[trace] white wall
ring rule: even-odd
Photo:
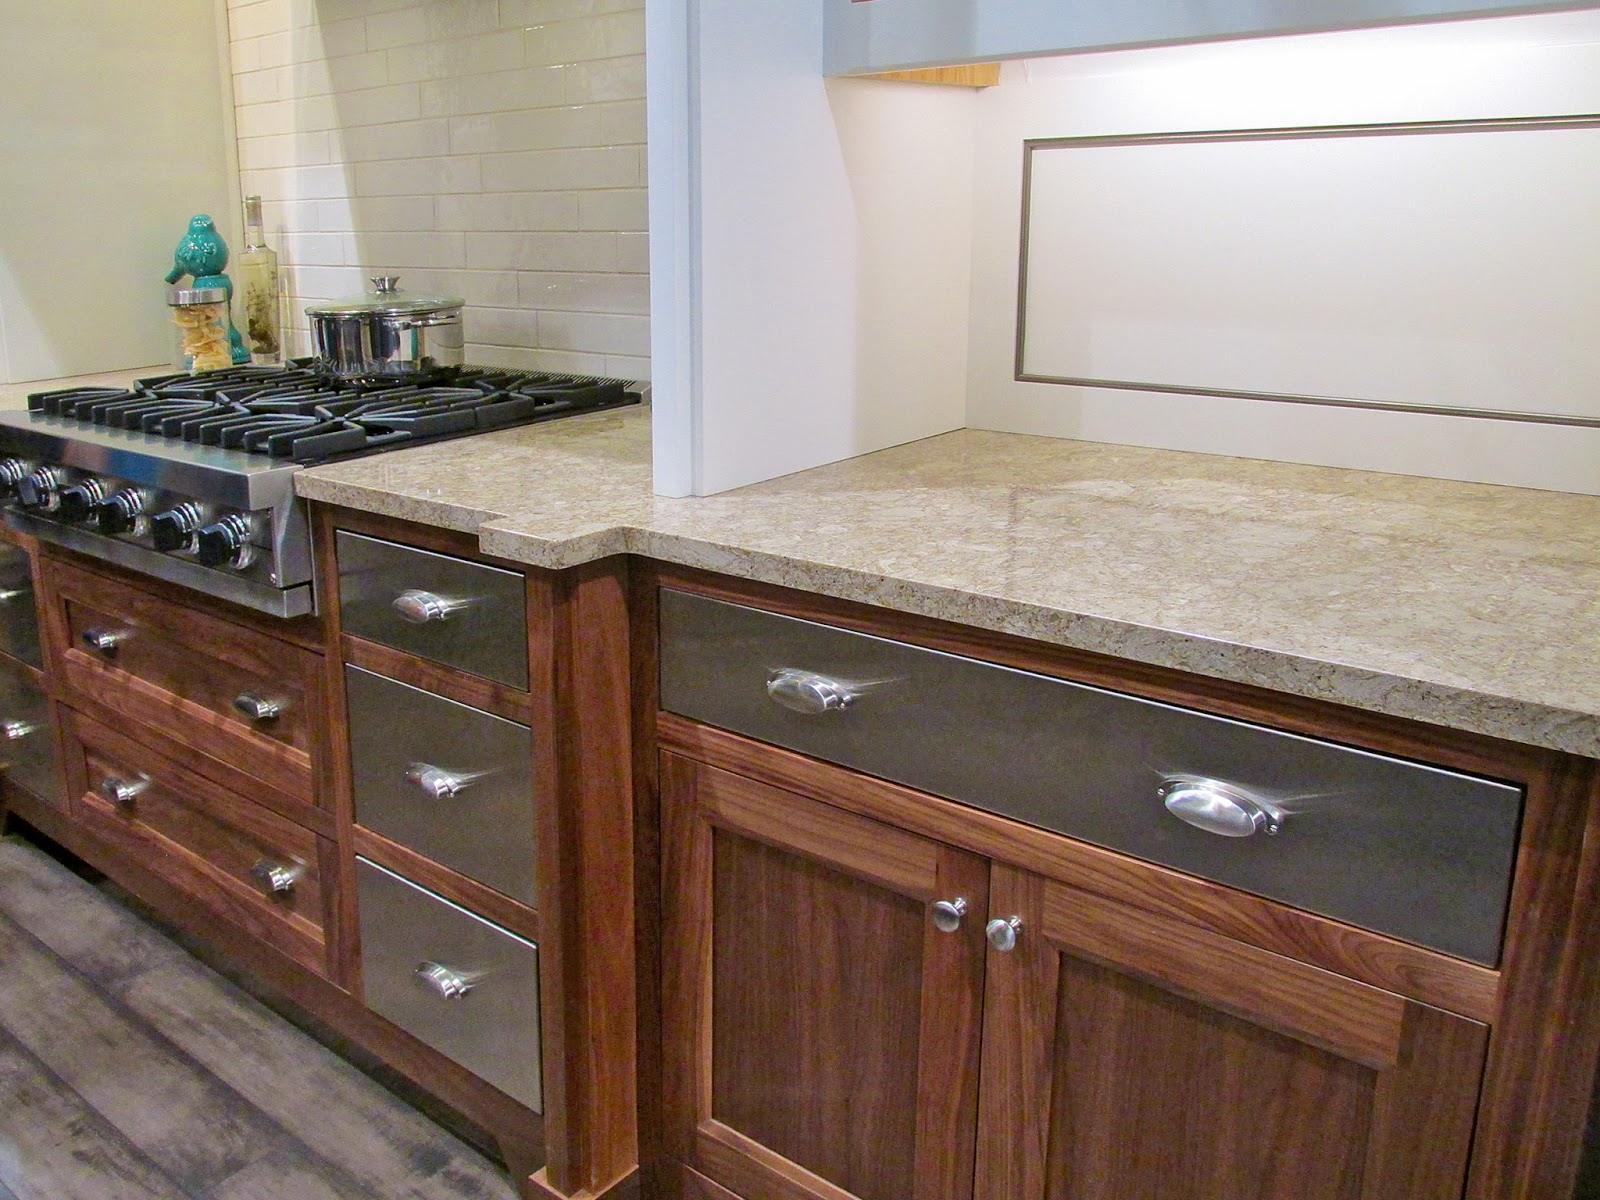
[[[0,382],[17,382],[164,364],[172,357],[172,337],[163,279],[191,216],[205,211],[225,224],[236,206],[230,123],[219,119],[229,105],[220,51],[221,0],[125,0],[113,5],[87,0],[64,0],[53,4],[8,4],[4,12],[4,63],[0,73]]]
[[[1302,407],[1256,400],[1155,394],[1014,381],[1022,143],[1026,138],[1600,112],[1600,13],[1590,11],[1207,45],[1117,52],[1006,64],[1002,84],[978,97],[967,423],[975,427],[1600,493],[1600,431],[1463,418]],[[1558,260],[1579,235],[1591,232],[1598,195],[1574,206],[1552,206],[1535,231],[1521,231],[1534,250]],[[1593,408],[1595,379],[1573,378],[1570,386],[1587,392],[1555,406],[1564,412]],[[1589,212],[1589,225],[1564,227],[1558,213]],[[1376,240],[1405,234],[1379,226],[1369,232]],[[1072,261],[1034,265],[1071,274]],[[1503,408],[1518,408],[1524,397],[1507,394]],[[1588,329],[1600,328],[1600,311],[1587,314]],[[1187,232],[1203,240],[1207,227],[1199,221]],[[1529,253],[1529,271],[1538,271],[1539,254]]]
[[[464,296],[468,362],[648,379],[648,260],[645,181],[644,0],[228,0],[243,191],[262,194],[269,241],[280,254],[293,324],[290,352],[306,353],[305,305],[363,290],[368,275],[399,274],[406,289]]]
[[[913,85],[822,78],[822,7],[813,0],[651,0],[650,104],[663,123],[649,162],[660,376],[655,383],[656,488],[666,494],[711,493],[960,427],[964,420],[971,213],[971,93]]]

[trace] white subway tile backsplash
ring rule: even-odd
[[[589,62],[575,63],[565,67],[566,103],[580,104],[604,101],[640,99],[645,95],[645,71],[643,54]]]
[[[581,193],[579,199],[579,228],[586,231],[635,231],[647,225],[647,192],[642,188],[608,190],[591,190]]]
[[[340,128],[417,119],[422,116],[418,85],[410,83],[339,92],[332,97]]]
[[[649,281],[647,275],[614,273],[590,274],[538,271],[521,273],[518,277],[518,293],[521,307],[555,311],[578,311],[647,315],[649,310]]]
[[[247,105],[276,101],[290,94],[285,88],[289,80],[290,67],[274,67],[266,69],[245,72],[235,76],[233,81],[234,103]]]
[[[627,11],[642,12],[645,0],[501,0],[501,23],[506,26],[535,24],[586,17],[595,17],[607,14]]]
[[[342,223],[337,228],[365,233],[426,232],[450,227],[437,222],[435,215],[438,198],[432,195],[400,195],[386,196],[364,195],[347,201],[339,215]]]
[[[599,147],[595,148],[560,149],[483,156],[483,188],[488,191],[523,190],[571,190],[575,189],[631,187],[642,185],[639,156],[633,147]]]
[[[382,52],[369,52],[333,58],[316,58],[296,63],[291,67],[287,95],[311,96],[381,87],[390,83],[386,54]]]
[[[294,61],[299,62],[322,58],[332,58],[360,54],[372,48],[367,44],[367,22],[362,18],[356,17],[337,21],[325,22],[306,28],[296,29],[293,41]]]
[[[435,157],[354,164],[354,177],[357,194],[371,196],[432,194],[481,190],[482,163],[476,156],[437,156]]]
[[[466,263],[465,233],[406,233],[364,234],[358,238],[358,247],[365,260],[364,265],[384,274],[394,274],[412,268],[436,269],[465,267]]]
[[[566,64],[607,57],[605,34],[600,22],[594,19],[576,19],[539,24],[523,30],[527,59],[530,64]]]
[[[617,233],[617,270],[647,275],[649,270],[648,234],[644,232],[630,233]]]
[[[559,107],[510,113],[493,113],[454,118],[450,122],[450,149],[457,153],[486,153],[526,151],[552,147],[569,148],[596,146],[602,142],[603,115],[598,106]]]
[[[538,67],[451,78],[422,83],[421,88],[423,112],[431,116],[454,116],[481,113],[511,112],[563,104],[566,91],[563,67]]]
[[[603,103],[594,105],[602,114],[601,144],[613,145],[624,144],[636,144],[643,145],[646,141],[646,104],[640,99]]]
[[[417,7],[387,12],[367,18],[365,39],[367,48],[371,50],[389,49],[416,44],[429,40],[428,26],[423,8]]]
[[[536,312],[518,309],[475,307],[462,318],[472,342],[484,345],[527,348],[537,344],[539,316]]]
[[[512,192],[441,195],[435,201],[438,227],[474,232],[501,232],[575,230],[578,226],[579,198],[577,193]]]
[[[607,355],[604,359],[604,366],[600,374],[614,378],[633,381],[648,381],[650,377],[650,361],[647,357],[637,356],[619,356]]]
[[[443,119],[425,119],[347,128],[338,135],[345,161],[354,162],[373,160],[411,158],[449,154],[451,148],[450,125]]]
[[[280,252],[291,320],[290,348],[307,351],[305,305],[361,291],[377,272],[400,274],[408,291],[464,298],[469,362],[642,379],[648,377],[648,275],[644,173],[643,0],[228,0],[241,183],[264,197],[269,238]]]
[[[467,266],[506,270],[597,271],[612,271],[616,269],[616,235],[601,233],[556,232],[470,233],[466,235]]]
[[[638,316],[568,312],[545,312],[540,317],[541,340],[548,348],[566,350],[597,350],[601,352],[644,357],[649,351],[648,317]]]
[[[391,78],[396,81],[440,80],[520,68],[525,64],[524,42],[514,31],[496,31],[458,40],[432,40],[414,45],[399,47],[386,51]]]

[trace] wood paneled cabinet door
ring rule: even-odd
[[[663,1012],[666,1151],[685,1168],[671,1194],[723,1197],[701,1178],[750,1200],[1460,1200],[1487,1044],[1487,1026],[1154,911],[1024,871],[860,815],[668,753],[662,755],[664,946]]]
[[[991,877],[990,918],[1015,925],[988,957],[976,1193],[985,1200],[1457,1200],[1462,1194],[1488,1027],[1191,925],[997,864]]]
[[[717,769],[664,753],[661,777],[663,824],[664,1071],[667,1149],[673,1159],[745,1199],[957,1200],[972,1195],[988,863],[976,855]]]

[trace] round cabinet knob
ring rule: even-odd
[[[417,981],[441,999],[448,1000],[458,999],[470,992],[477,982],[484,977],[485,972],[473,972],[456,970],[439,963],[425,960],[419,963],[414,969],[413,975]]]
[[[115,653],[118,648],[128,637],[127,633],[99,628],[89,628],[82,633],[81,640],[86,647],[108,657]]]
[[[299,880],[305,875],[306,865],[295,860],[288,863],[279,862],[271,859],[264,858],[257,861],[251,868],[251,877],[268,892],[272,894],[282,894],[292,891]]]
[[[96,510],[97,525],[100,532],[107,535],[131,534],[142,535],[148,527],[149,519],[144,515],[145,497],[139,490],[130,488],[119,491],[100,504]]]
[[[236,696],[232,702],[234,709],[251,721],[257,723],[265,723],[276,719],[284,710],[285,706],[282,702],[263,696],[258,693],[247,691]]]
[[[1282,812],[1266,802],[1231,784],[1197,776],[1173,776],[1163,780],[1157,791],[1168,812],[1191,826],[1219,836],[1234,838],[1248,837],[1260,831],[1272,836],[1281,832],[1284,821]]]
[[[1014,915],[1005,919],[994,918],[987,923],[985,931],[988,942],[996,951],[1008,953],[1015,949],[1022,926],[1022,919],[1018,916]]]
[[[248,518],[240,514],[230,514],[219,521],[201,528],[195,536],[196,557],[202,565],[240,570],[250,565],[255,556],[254,548],[249,541],[251,529]]]
[[[204,522],[202,510],[195,503],[184,503],[170,510],[156,514],[150,518],[150,530],[153,543],[156,549],[165,552],[186,552],[194,549],[196,532]]]
[[[412,624],[424,624],[447,620],[453,613],[478,603],[475,598],[453,598],[418,589],[408,589],[395,597],[391,603],[392,608],[400,618]]]
[[[83,521],[90,517],[105,498],[105,489],[99,480],[91,478],[60,490],[57,511],[64,520]]]
[[[99,794],[109,802],[119,807],[125,808],[133,804],[139,795],[149,788],[151,780],[142,774],[130,779],[122,777],[109,775],[103,778],[98,787]]]
[[[796,668],[782,668],[771,672],[766,685],[767,695],[778,705],[792,711],[808,715],[817,715],[848,708],[861,694],[847,682]]]
[[[963,917],[968,910],[968,903],[963,897],[948,901],[944,900],[936,901],[932,906],[932,917],[935,928],[944,933],[953,933],[959,930]]]
[[[66,482],[65,476],[59,469],[47,466],[38,468],[21,479],[16,486],[19,501],[24,507],[44,511],[55,511],[59,502],[59,490]]]

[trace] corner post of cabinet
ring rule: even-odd
[[[544,1051],[546,1166],[530,1180],[534,1194],[565,1198],[625,1195],[637,1190],[638,1153],[635,940],[629,594],[626,560],[616,557],[554,573],[529,573],[530,690],[535,699],[535,776],[545,800],[538,815],[542,1042]]]

